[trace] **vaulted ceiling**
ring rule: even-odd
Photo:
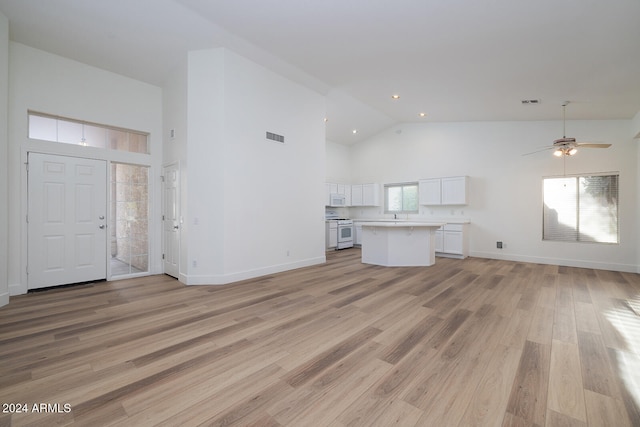
[[[0,12],[8,18],[11,40],[160,86],[170,71],[184,61],[188,50],[225,46],[289,78],[327,95],[327,139],[346,144],[357,142],[392,125],[407,122],[507,120],[561,120],[561,104],[568,100],[567,119],[630,119],[640,111],[640,0],[541,0],[530,2],[519,0],[351,0],[233,0],[0,0]],[[524,104],[520,101],[537,99],[539,103]]]

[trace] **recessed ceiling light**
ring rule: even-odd
[[[420,116],[418,117],[425,117],[426,115],[426,113],[422,112],[421,111],[418,115]]]
[[[392,99],[395,99],[396,100],[400,98],[401,97],[397,94],[393,94],[395,95],[392,95]]]
[[[358,133],[357,129],[353,129],[352,132],[353,134],[357,134]]]
[[[330,120],[326,117],[325,116],[324,121],[325,123],[329,121]]]

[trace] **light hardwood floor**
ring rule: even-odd
[[[0,399],[4,410],[16,410],[7,404],[27,404],[27,413],[0,414],[0,425],[175,426],[204,425],[279,426],[640,426],[640,275],[623,273],[472,258],[461,260],[438,258],[434,267],[388,268],[361,264],[358,248],[328,253],[328,263],[224,286],[184,286],[167,275],[49,290],[12,298],[9,305],[0,309]]]

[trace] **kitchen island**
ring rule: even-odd
[[[429,266],[435,264],[435,231],[446,223],[435,222],[382,221],[378,222],[362,222],[362,263],[386,266]]]

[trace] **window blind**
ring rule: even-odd
[[[543,240],[612,243],[619,243],[618,216],[618,199],[619,177],[616,173],[608,175],[590,175],[543,179]]]

